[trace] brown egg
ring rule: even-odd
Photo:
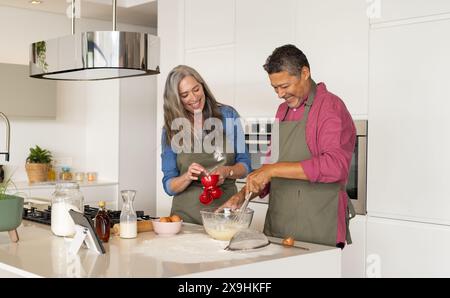
[[[283,239],[282,244],[286,246],[293,246],[295,241],[294,238],[290,237],[286,237],[288,238]]]
[[[181,217],[175,214],[171,216],[170,219],[172,222],[179,222],[181,221]]]
[[[171,222],[171,221],[170,217],[160,217],[160,220],[158,221],[163,222]]]

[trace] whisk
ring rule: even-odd
[[[206,174],[206,175],[210,175],[212,173],[219,167],[225,164],[226,162],[225,155],[220,151],[216,148],[213,153],[213,155],[214,159],[219,163],[211,169],[207,169]]]
[[[249,192],[246,196],[244,201],[242,205],[238,210],[237,215],[235,218],[235,222],[239,223],[243,223],[244,216],[248,205],[251,197],[252,196],[252,192]]]

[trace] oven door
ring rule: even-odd
[[[355,124],[357,132],[357,138],[349,172],[349,177],[346,189],[347,193],[353,204],[356,214],[364,215],[367,213],[366,206],[366,200],[367,154],[367,120],[356,120]]]

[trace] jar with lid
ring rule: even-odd
[[[73,182],[60,182],[56,184],[55,192],[52,195],[51,218],[51,229],[54,234],[58,236],[73,236],[75,233],[75,225],[69,213],[70,208],[78,212],[84,212],[84,198],[77,183]]]
[[[72,174],[69,167],[64,167],[63,166],[62,171],[60,174],[60,180],[69,181],[71,181],[73,178]]]
[[[76,172],[75,175],[75,181],[79,183],[83,183],[85,178],[85,173],[83,172]]]
[[[95,172],[88,172],[87,174],[87,178],[88,182],[95,182],[97,179],[97,173]]]
[[[55,181],[56,179],[56,172],[53,166],[53,165],[50,164],[48,170],[48,181]]]

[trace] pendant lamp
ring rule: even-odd
[[[72,0],[72,35],[32,43],[30,47],[30,77],[43,79],[77,81],[103,80],[139,76],[159,74],[159,37],[144,33],[116,31],[116,16],[117,0],[113,0],[113,31],[96,31],[75,33],[75,0]]]

